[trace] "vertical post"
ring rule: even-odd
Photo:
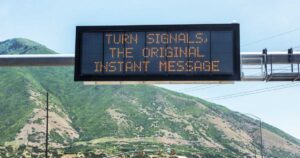
[[[300,79],[300,73],[299,62],[298,60],[297,68],[298,72],[297,70],[298,74],[295,80],[293,81],[296,81]]]
[[[288,49],[288,62],[291,63],[291,71],[293,74],[293,59],[292,61],[293,53],[293,48],[289,48],[291,49]]]
[[[48,97],[49,99],[48,95],[48,91],[46,94],[46,142],[45,147],[46,145],[45,150],[45,157],[48,158],[48,122],[49,114],[48,116],[49,106],[49,101]]]
[[[261,140],[260,138],[261,144],[260,146],[261,150],[261,157],[263,158],[263,142],[262,129],[262,121],[260,120],[259,119],[260,123],[260,130]]]
[[[293,59],[293,55],[291,54],[289,55],[291,59],[290,63],[291,61],[291,68],[292,74],[294,72],[294,68]]]
[[[263,142],[262,127],[262,122],[261,118],[258,117],[252,114],[247,113],[244,115],[247,115],[255,118],[257,118],[255,119],[259,121],[260,135],[260,145],[261,157],[263,158]],[[272,59],[271,60],[272,62]]]
[[[266,47],[264,50],[263,48],[263,61],[265,68],[265,80],[267,78],[268,74],[267,63],[268,65],[268,58],[266,57],[268,57],[267,53],[268,55]]]
[[[273,62],[272,64],[273,60],[272,58],[273,58],[272,54],[270,57],[271,57],[271,74],[272,76],[273,68],[273,64],[272,66]]]

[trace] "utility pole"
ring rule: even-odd
[[[49,99],[48,95],[48,91],[46,94],[46,142],[45,147],[46,145],[45,150],[45,157],[48,158],[48,122],[49,114],[48,116],[49,108],[49,101],[48,97]]]
[[[244,115],[247,115],[255,118],[259,121],[260,135],[260,145],[261,157],[263,158],[263,143],[262,128],[262,123],[261,118],[258,117],[252,114],[247,113]]]
[[[261,137],[260,142],[261,140],[261,147],[260,145],[261,149],[261,154],[262,158],[263,158],[263,142],[262,129],[262,123],[261,119],[259,119],[260,123],[260,133]]]
[[[250,143],[254,148],[254,150],[255,158],[257,158],[256,147],[254,140],[251,140],[254,142]],[[261,157],[263,158],[262,149],[262,134],[261,130],[260,131],[261,137],[261,146],[260,144]],[[245,114],[242,115],[251,115],[249,116],[254,117],[258,119],[258,120],[262,120],[260,118],[254,115],[245,113]],[[242,113],[237,112],[233,112],[237,114],[237,115],[241,115]],[[260,123],[260,130],[261,129],[261,125]]]

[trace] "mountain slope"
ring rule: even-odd
[[[11,39],[0,42],[0,55],[4,55],[21,54],[57,54],[57,53],[50,49],[49,49],[43,45],[40,44],[36,42],[32,41],[28,39],[22,38],[13,38],[15,39]]]
[[[160,150],[167,151],[171,148],[176,150],[176,154],[189,157],[238,157],[260,155],[260,138],[258,122],[244,115],[232,111],[222,106],[211,103],[201,99],[149,85],[111,86],[87,86],[77,82],[73,82],[73,67],[30,67],[28,68],[0,68],[0,116],[0,157],[16,157],[27,152],[29,158],[35,156],[28,153],[42,155],[44,147],[45,133],[45,92],[49,92],[50,99],[49,126],[50,147],[52,156],[62,155],[59,151],[67,155],[85,153],[85,157],[91,157],[91,153],[104,153],[112,157],[115,154],[135,152],[142,150],[149,152]],[[300,144],[299,140],[270,125],[263,123],[264,155],[276,157],[300,157]]]

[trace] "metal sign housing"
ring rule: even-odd
[[[194,24],[192,25],[148,25],[126,26],[77,26],[76,31],[75,73],[75,81],[229,81],[240,80],[240,51],[239,24]]]

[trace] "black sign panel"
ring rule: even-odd
[[[239,37],[239,24],[215,24],[211,25],[154,25],[132,26],[77,26],[76,35],[75,79],[75,81],[217,81],[240,80],[240,60]]]

